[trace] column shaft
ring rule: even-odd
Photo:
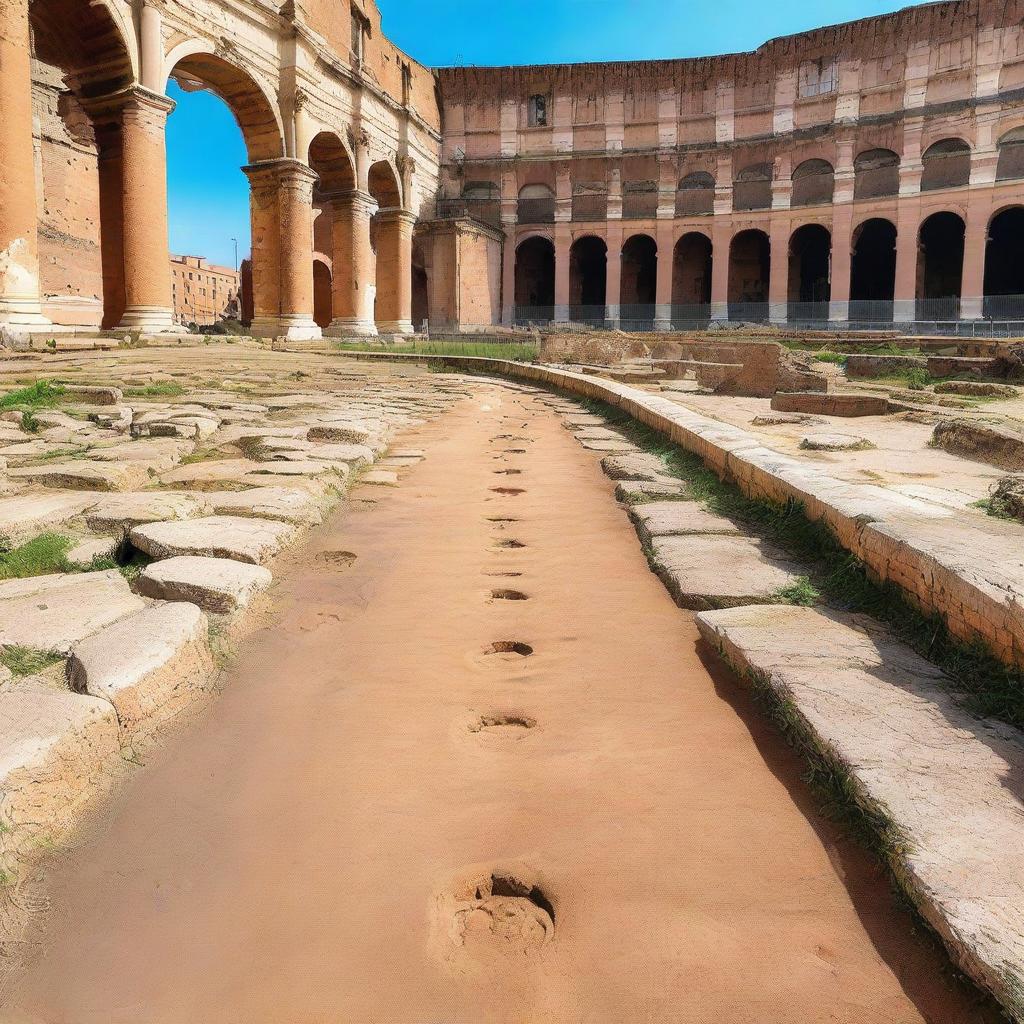
[[[571,318],[570,309],[570,251],[572,242],[571,235],[571,225],[567,223],[556,223],[555,228],[555,300],[554,320],[559,321],[566,321]]]
[[[845,321],[849,319],[849,306],[852,256],[852,207],[849,203],[834,207],[831,246],[831,258],[830,303],[829,318],[835,321]]]
[[[769,321],[783,323],[788,320],[789,308],[789,266],[790,232],[788,222],[773,223],[770,229],[769,313]]]
[[[411,277],[412,271],[412,234],[416,218],[412,213],[398,209],[383,210],[377,215],[378,231],[377,274],[377,329],[380,334],[413,334]]]
[[[902,199],[898,209],[897,219],[896,266],[894,300],[894,320],[898,322],[908,322],[916,319],[916,310],[919,243],[918,204],[912,200]]]
[[[44,325],[40,304],[37,221],[28,9],[28,0],[9,0],[0,21],[0,175],[0,325],[23,326]]]
[[[988,191],[972,190],[969,200],[966,220],[961,292],[961,319],[980,319],[983,315],[984,280],[989,216],[991,204]]]
[[[325,333],[331,336],[357,335],[370,336],[378,334],[373,317],[371,289],[372,255],[370,241],[370,224],[374,201],[368,193],[354,190],[331,196],[332,219],[333,303],[333,321]]]
[[[732,229],[727,217],[722,221],[717,220],[712,226],[713,249],[712,254],[712,277],[711,318],[717,320],[727,320],[729,316],[729,276],[731,233]]]

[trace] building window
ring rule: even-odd
[[[406,63],[402,63],[402,93],[403,105],[407,107],[411,106],[412,94],[412,74],[410,65]]]
[[[530,97],[528,104],[528,126],[533,127],[547,126],[548,122],[547,117],[547,109],[548,101],[545,95],[538,94]]]
[[[801,64],[799,74],[799,94],[801,98],[813,97],[828,94],[836,91],[838,83],[836,61],[831,58],[823,58],[816,61],[808,61]]]
[[[351,50],[355,63],[362,64],[364,57],[364,44],[365,20],[362,14],[353,7],[351,13]]]

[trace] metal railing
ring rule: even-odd
[[[464,217],[469,217],[493,227],[500,228],[501,224],[501,204],[499,199],[445,198],[436,200],[436,215],[438,219],[449,220]]]
[[[531,224],[554,223],[555,217],[555,197],[538,197],[536,198],[522,198],[518,199],[517,216],[519,224]]]

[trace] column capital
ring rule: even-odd
[[[145,126],[163,128],[169,115],[176,108],[176,103],[167,96],[141,86],[133,86],[114,93],[82,101],[84,108],[95,123],[99,124],[121,120],[127,115],[132,116],[135,121]]]
[[[318,179],[318,175],[306,164],[299,160],[292,158],[277,158],[246,165],[241,168],[252,183],[256,180],[269,178],[283,181],[290,179],[297,181],[308,181],[311,185]]]
[[[371,194],[357,188],[318,192],[319,199],[326,203],[330,203],[338,208],[350,208],[354,209],[361,208],[368,213],[377,207],[377,202]]]
[[[390,208],[383,208],[378,211],[375,216],[375,220],[382,223],[394,223],[411,228],[415,224],[418,219],[415,214],[401,208],[394,207]]]

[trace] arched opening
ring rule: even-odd
[[[892,319],[895,290],[897,229],[889,220],[873,217],[860,225],[853,231],[852,242],[849,319],[873,321]]]
[[[965,225],[961,217],[951,212],[940,212],[928,217],[920,228],[917,276],[918,320],[954,320],[959,318],[964,252]]]
[[[899,191],[899,178],[900,158],[898,154],[888,149],[872,149],[861,153],[856,157],[854,165],[855,175],[854,199],[863,200],[897,195]]]
[[[579,322],[604,322],[607,297],[607,246],[603,239],[593,236],[585,236],[575,240],[570,249],[570,319]]]
[[[657,277],[657,246],[655,240],[648,235],[632,235],[623,245],[621,257],[620,296],[620,321],[639,329],[653,324]]]
[[[428,271],[424,249],[418,240],[414,239],[412,250],[412,319],[415,330],[420,332],[429,320],[429,284]]]
[[[984,289],[984,315],[998,319],[1024,319],[1024,253],[1024,206],[1007,208],[997,214],[990,220],[985,258]]]
[[[248,74],[213,54],[195,53],[185,56],[173,66],[167,92],[177,105],[168,120],[167,143],[169,230],[172,251],[189,251],[220,264],[234,265],[235,239],[240,259],[251,253],[251,296],[246,296],[242,307],[254,320],[276,325],[281,312],[281,278],[277,248],[279,218],[273,172],[256,172],[247,178],[241,167],[281,158],[285,152],[278,119],[264,92]],[[205,299],[197,282],[183,283],[174,300],[177,319],[196,320],[191,311]],[[197,125],[201,125],[205,145],[196,147]],[[250,238],[260,238],[260,245],[250,246]]]
[[[929,147],[922,156],[923,169],[921,183],[921,191],[925,191],[964,186],[970,182],[971,154],[969,145],[963,139],[951,138],[939,141]]]
[[[1000,181],[1024,178],[1024,125],[1005,133],[1000,139],[998,145],[998,156],[996,178]]]
[[[794,169],[792,175],[793,184],[791,202],[792,207],[800,207],[812,205],[828,204],[832,202],[834,190],[834,168],[828,161],[820,159],[813,159],[802,162]]]
[[[751,229],[739,233],[732,239],[729,257],[729,319],[759,321],[768,319],[768,303],[770,264],[770,241],[767,234],[761,230]]]
[[[714,178],[709,172],[692,172],[679,181],[676,196],[676,216],[692,216],[713,214],[714,210],[715,182]]]
[[[515,273],[515,300],[517,321],[551,321],[554,315],[555,273],[555,251],[553,241],[539,236],[534,236],[520,243],[516,250]]]
[[[701,233],[691,232],[682,236],[675,245],[673,256],[672,295],[672,315],[674,321],[708,320],[711,298],[713,248],[711,240]]]
[[[519,224],[532,224],[553,223],[555,210],[555,195],[547,184],[530,184],[525,186],[520,190],[517,211]]]
[[[742,211],[749,210],[770,209],[772,205],[772,182],[773,168],[771,163],[766,162],[745,167],[736,176],[733,186],[733,205],[735,210]]]
[[[374,319],[380,333],[398,333],[402,332],[402,292],[409,283],[401,279],[409,264],[403,262],[402,245],[411,243],[409,239],[403,237],[403,227],[399,218],[402,202],[401,186],[396,171],[390,162],[381,159],[370,166],[367,189],[379,207],[373,217],[371,234],[375,255]],[[410,329],[406,323],[404,330]]]
[[[831,234],[825,227],[815,224],[809,224],[797,229],[790,238],[788,290],[790,320],[827,320],[829,315],[829,303],[831,292]]]
[[[118,112],[97,108],[94,99],[126,89],[133,81],[132,61],[124,37],[105,6],[74,0],[36,0],[30,6],[33,66],[33,114],[37,185],[43,201],[38,205],[38,265],[43,314],[55,323],[90,327],[115,326],[125,307],[124,274],[121,144]]]
[[[328,328],[333,318],[332,289],[332,277],[330,268],[324,260],[315,258],[313,262],[313,285],[314,307],[313,312],[314,320],[321,329]]]

